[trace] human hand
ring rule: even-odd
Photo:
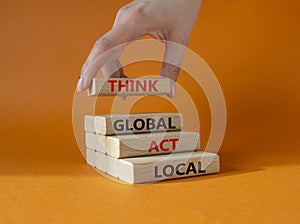
[[[201,2],[201,0],[136,0],[121,8],[118,12],[112,29],[96,41],[93,48],[85,62],[82,68],[80,78],[77,85],[77,91],[82,91],[90,87],[92,80],[101,68],[104,76],[104,77],[121,78],[126,78],[119,60],[123,50],[122,44],[136,40],[147,34],[166,43],[166,49],[160,75],[173,80],[172,91],[169,97],[175,97],[175,83],[179,74],[182,60],[185,51],[183,46],[187,46],[189,41],[191,32],[197,18]],[[112,52],[108,50],[115,48]]]

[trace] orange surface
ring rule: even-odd
[[[300,59],[300,4],[298,0],[237,1],[209,0],[203,2],[199,19],[193,32],[189,47],[202,56],[214,70],[224,91],[228,112],[228,123],[226,136],[220,151],[222,172],[216,175],[163,182],[149,185],[132,186],[115,183],[98,174],[86,164],[78,149],[73,135],[71,117],[73,96],[80,68],[94,41],[111,27],[116,10],[127,2],[123,0],[59,1],[23,1],[1,0],[0,17],[0,66],[1,70],[0,97],[0,223],[134,223],[138,222],[163,223],[300,223],[300,159],[299,155]],[[139,64],[127,67],[127,72],[143,70],[147,66],[157,72],[159,67]],[[208,119],[203,124],[201,133],[205,141],[208,135],[209,125]],[[204,118],[209,115],[207,108],[202,111]],[[179,81],[184,83],[186,78],[181,76]],[[195,98],[199,91],[191,91]],[[102,110],[106,110],[104,102]],[[136,109],[143,107],[141,103]]]

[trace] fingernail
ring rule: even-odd
[[[169,94],[166,95],[169,96],[171,98],[175,98],[176,96],[176,82],[172,80],[171,81],[171,90]]]
[[[79,81],[78,79],[77,88],[77,92],[81,92],[83,90],[84,84],[84,78],[82,77],[80,77]]]
[[[119,96],[121,99],[125,101],[127,99],[126,96]]]

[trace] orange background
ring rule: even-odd
[[[0,117],[0,223],[111,223],[118,222],[181,223],[185,222],[236,223],[299,223],[300,217],[299,145],[300,55],[300,4],[299,0],[235,1],[211,0],[203,1],[200,15],[192,35],[189,47],[202,56],[214,71],[224,91],[228,113],[228,123],[226,135],[220,151],[222,172],[216,175],[163,182],[149,185],[135,186],[124,185],[108,180],[86,165],[75,141],[72,128],[72,100],[80,69],[95,40],[111,28],[117,9],[129,1],[118,0],[24,1],[1,0],[0,5],[0,66],[1,70],[0,97],[1,106]],[[146,65],[129,66],[126,71],[141,71]],[[205,142],[210,123],[204,122],[202,133]],[[203,109],[203,116],[209,116],[207,109]],[[185,76],[180,76],[179,82],[184,82]],[[153,71],[159,71],[157,66],[153,66]],[[199,92],[192,92],[196,96]]]

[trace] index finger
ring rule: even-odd
[[[97,73],[110,57],[113,52],[115,47],[119,47],[122,48],[127,43],[138,39],[146,33],[146,27],[141,24],[131,23],[122,24],[117,26],[112,29],[98,40],[96,42],[90,54],[87,59],[82,68],[81,75],[81,82],[83,82],[79,89],[76,90],[81,91],[87,89],[91,84],[92,79],[96,76]],[[114,50],[120,50],[119,48]]]

